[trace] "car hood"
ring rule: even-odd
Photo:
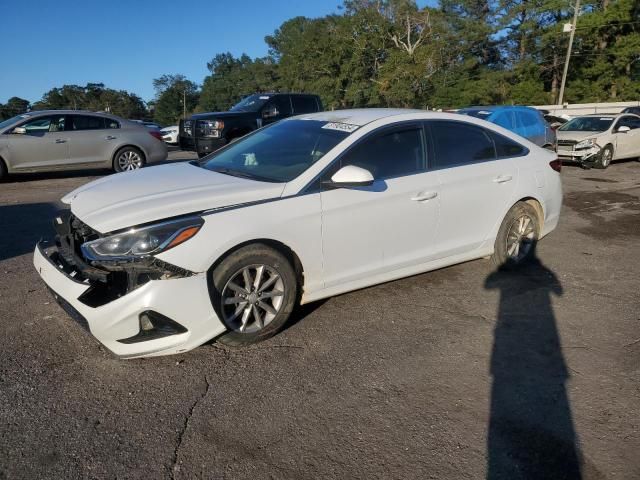
[[[280,197],[286,184],[254,181],[214,172],[189,163],[177,163],[168,165],[148,167],[132,172],[125,172],[108,176],[85,185],[67,194],[62,200],[65,204],[70,204],[72,213],[86,224],[99,232],[104,233],[149,222],[210,209]]]
[[[579,141],[588,138],[596,137],[602,134],[604,132],[594,132],[572,131],[564,131],[556,130],[557,140],[570,140]]]

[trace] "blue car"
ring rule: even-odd
[[[523,106],[478,106],[458,110],[457,113],[469,115],[478,118],[494,123],[516,133],[534,143],[545,148],[556,151],[556,133],[546,121],[543,116],[542,112],[532,108]]]

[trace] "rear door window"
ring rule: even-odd
[[[293,107],[293,111],[294,115],[317,112],[318,108],[317,102],[315,97],[311,96],[299,95],[292,95],[291,100]]]
[[[105,121],[103,117],[92,116],[84,115],[71,115],[71,130],[75,131],[80,130],[90,130],[105,129]]]
[[[428,121],[435,148],[435,155],[433,167],[438,169],[482,162],[496,159],[496,152],[493,140],[488,132],[477,126],[461,122],[449,121]]]
[[[492,137],[496,148],[497,158],[508,158],[522,156],[529,154],[529,150],[515,141],[494,132],[490,132]]]
[[[105,123],[105,128],[110,129],[115,129],[120,128],[120,125],[118,121],[114,119],[108,118],[106,118],[104,119]]]

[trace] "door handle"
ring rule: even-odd
[[[430,200],[436,198],[438,194],[437,192],[421,192],[416,196],[411,198],[412,201],[416,201],[421,202]]]
[[[510,175],[501,175],[493,179],[493,182],[498,183],[505,183],[510,181],[514,178]]]
[[[117,137],[110,135],[109,135],[104,138],[108,140],[113,140],[117,138]]]
[[[58,144],[62,144],[67,142],[67,140],[65,139],[56,139],[55,143]]]

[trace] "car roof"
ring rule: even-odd
[[[534,108],[528,106],[516,105],[498,105],[494,106],[476,106],[466,107],[458,110],[458,112],[479,111],[483,111],[481,110],[493,112],[501,110],[512,109],[533,111],[542,113],[541,111]]]
[[[33,110],[29,112],[22,114],[28,117],[44,115],[77,114],[86,114],[103,116],[120,120],[122,120],[121,118],[115,115],[109,113],[103,112],[97,112],[85,110],[78,110],[53,109],[49,110]]]
[[[384,118],[411,113],[430,113],[424,110],[412,109],[373,108],[367,109],[355,109],[345,110],[327,111],[307,114],[303,114],[292,118],[299,119],[341,123],[362,126],[377,120]]]
[[[590,117],[608,117],[617,118],[621,116],[631,115],[635,115],[634,114],[628,113],[593,113],[591,114],[577,115],[571,118]]]

